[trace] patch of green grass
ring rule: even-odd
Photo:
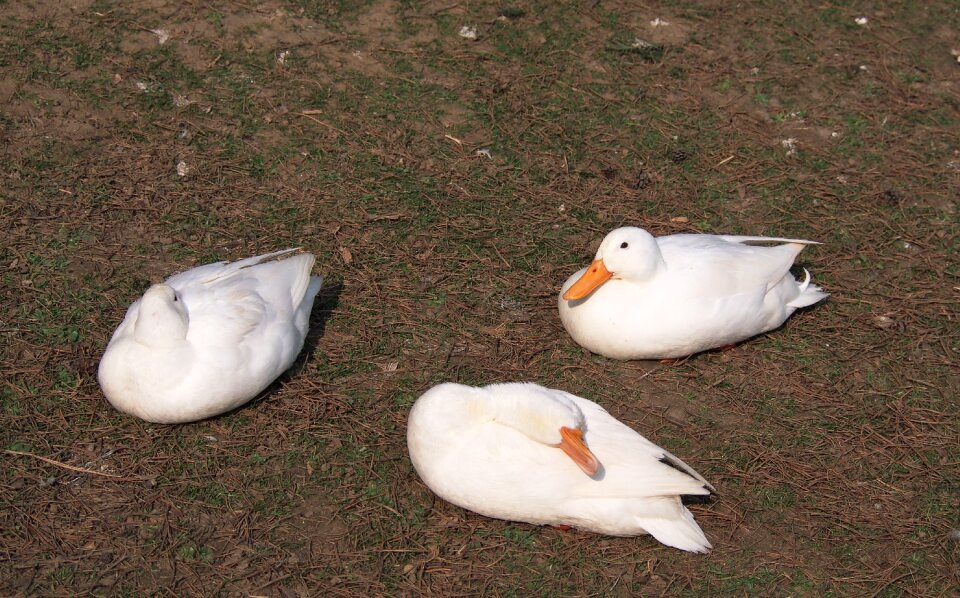
[[[50,582],[56,585],[65,585],[69,584],[73,581],[76,574],[76,568],[71,565],[60,565],[50,573],[48,578]]]
[[[781,484],[776,486],[760,488],[758,492],[760,497],[760,505],[765,509],[773,509],[788,508],[796,505],[796,496],[795,492],[791,486],[785,484]]]
[[[54,150],[55,142],[51,139],[44,139],[35,151],[23,157],[21,173],[29,177],[39,179],[43,178],[43,174],[55,168],[58,164],[57,159],[54,155]]]
[[[780,573],[768,567],[762,566],[749,573],[741,572],[735,563],[728,562],[720,565],[711,565],[707,567],[709,574],[696,583],[697,592],[706,594],[723,595],[745,594],[750,595],[760,594],[768,592],[774,587],[773,583],[781,577]]]
[[[7,385],[3,385],[0,389],[0,410],[7,415],[16,416],[24,415],[25,410],[23,404],[11,387]]]
[[[756,421],[761,422],[767,417],[788,418],[794,416],[797,411],[796,403],[791,397],[779,395],[772,395],[768,396],[762,396],[759,401],[757,411],[754,417]]]
[[[614,33],[608,38],[604,47],[606,55],[613,63],[628,62],[634,59],[639,59],[643,61],[654,62],[661,60],[664,56],[666,49],[664,44],[650,42],[641,38],[633,30],[621,30]]]
[[[69,369],[61,365],[56,367],[53,374],[54,386],[54,391],[71,391],[76,389],[79,383],[77,376]]]
[[[274,490],[267,493],[253,502],[252,510],[270,517],[281,517],[288,516],[293,510],[293,505],[291,501],[291,497],[285,492],[281,490]]]
[[[827,27],[838,27],[845,32],[852,32],[857,30],[861,27],[839,7],[831,6],[822,9],[818,11],[817,15],[822,24]],[[845,8],[847,7],[847,2],[838,3]]]
[[[222,35],[224,31],[223,23],[224,15],[223,13],[216,9],[212,9],[208,14],[207,18],[215,28],[218,34]]]
[[[538,528],[530,526],[520,527],[507,526],[503,531],[503,537],[513,544],[518,546],[525,547],[533,546],[535,538],[538,536]]]
[[[747,466],[753,461],[752,455],[747,452],[734,441],[727,441],[720,448],[724,460],[737,468],[741,470],[746,470]]]
[[[178,546],[176,550],[177,557],[185,561],[197,561],[205,563],[212,563],[215,557],[215,554],[212,548],[192,541],[188,541]]]
[[[372,4],[374,0],[362,0],[358,1],[344,0],[286,0],[289,4],[302,10],[305,16],[329,24],[337,24],[341,26],[345,22],[352,22],[359,18],[360,14]]]
[[[20,440],[15,440],[9,444],[7,448],[13,451],[28,453],[32,453],[32,445]]]
[[[185,487],[184,494],[188,499],[199,501],[215,507],[223,507],[234,503],[237,494],[231,491],[223,484],[219,482],[212,481],[203,485],[198,485],[190,484]]]
[[[146,88],[135,96],[140,103],[142,108],[157,111],[173,109],[172,93],[183,94],[192,90],[205,89],[205,79],[203,75],[193,70],[182,61],[178,55],[174,44],[166,44],[151,49],[141,50],[134,55],[135,62],[138,66],[139,76]]]
[[[65,308],[58,302],[48,297],[39,297],[36,306],[21,306],[22,317],[27,329],[39,343],[59,345],[79,343],[83,336],[81,331],[85,313],[80,307]]]

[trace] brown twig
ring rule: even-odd
[[[126,481],[138,481],[145,478],[124,476],[91,470],[71,465],[42,456],[26,452],[4,449],[3,452],[11,455],[31,457],[61,468],[76,472],[100,476]]]

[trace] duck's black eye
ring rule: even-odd
[[[623,242],[620,246],[620,248],[625,249],[628,247],[628,243],[627,242]]]
[[[175,293],[173,300],[175,302],[179,301],[178,300],[178,297]]]

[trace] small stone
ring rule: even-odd
[[[158,44],[161,45],[165,44],[170,38],[170,34],[167,30],[163,29],[152,29],[151,32],[155,34],[158,40]]]
[[[787,139],[781,140],[781,146],[785,148],[787,156],[796,156],[798,152],[797,148],[797,144],[798,140],[795,138],[789,138]]]
[[[879,328],[884,329],[888,329],[892,327],[895,323],[893,319],[888,316],[884,315],[877,315],[873,320],[875,325]]]
[[[898,206],[902,199],[901,193],[893,189],[889,189],[882,192],[881,199],[886,203],[894,206]]]
[[[631,187],[638,190],[643,189],[649,186],[651,179],[650,175],[644,170],[640,170],[634,178],[632,182]]]
[[[689,419],[689,413],[685,407],[678,405],[674,405],[667,409],[664,416],[667,420],[679,425],[685,425]]]

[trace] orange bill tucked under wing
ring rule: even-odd
[[[561,427],[560,432],[562,439],[558,447],[566,453],[587,475],[592,476],[596,474],[600,467],[600,463],[583,441],[583,433],[580,429],[564,427]]]
[[[584,274],[563,294],[563,299],[569,301],[580,299],[588,295],[610,278],[613,274],[606,268],[602,259],[596,259],[588,268]]]

